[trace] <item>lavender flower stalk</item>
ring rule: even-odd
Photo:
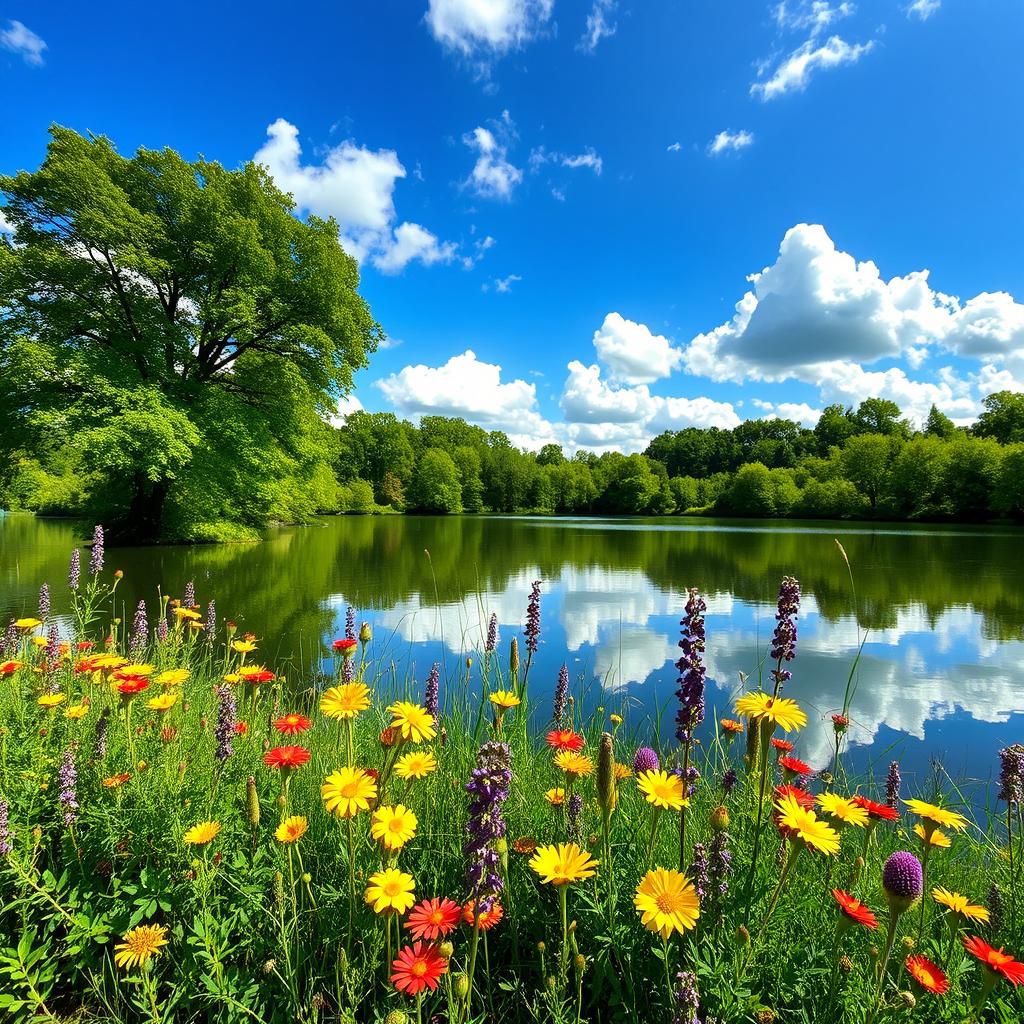
[[[50,592],[48,584],[44,582],[39,589],[38,614],[39,619],[45,622],[50,617],[51,607],[51,603]]]
[[[567,666],[563,663],[560,670],[553,701],[553,712],[552,721],[560,727],[563,721],[567,704],[569,689],[569,678]]]
[[[729,846],[730,837],[727,830],[723,829],[714,833],[709,850],[709,881],[711,885],[711,920],[714,925],[723,919],[723,902],[729,892],[729,878],[732,872],[732,856]]]
[[[700,1006],[696,975],[690,971],[679,971],[676,976],[676,987],[673,993],[676,1009],[672,1019],[672,1024],[701,1024],[699,1013]]]
[[[207,610],[205,626],[205,634],[207,642],[212,645],[215,641],[217,625],[217,617],[215,601],[212,598],[207,605]]]
[[[689,873],[699,900],[703,902],[707,893],[709,877],[709,863],[706,850],[703,844],[695,843],[693,849],[693,857]]]
[[[162,644],[167,641],[169,630],[167,618],[162,615],[158,623],[156,633],[158,642]]]
[[[72,750],[70,748],[65,751],[58,773],[59,793],[59,803],[61,808],[64,824],[69,827],[77,820],[79,806],[76,793],[77,779],[77,772]]]
[[[498,639],[498,623],[496,613],[492,613],[489,620],[486,640],[484,650],[486,654],[491,654],[497,649]]]
[[[145,601],[140,599],[133,620],[129,643],[129,650],[132,657],[136,658],[140,656],[148,643],[149,631],[148,617]]]
[[[436,723],[438,718],[439,710],[439,675],[440,667],[438,663],[433,663],[429,673],[425,684],[424,699],[424,707],[433,717]]]
[[[9,828],[9,808],[6,800],[0,799],[0,856],[7,856],[13,851],[13,845]]]
[[[100,761],[105,757],[107,749],[107,739],[108,735],[110,711],[109,707],[104,707],[98,717],[95,729],[95,758]]]
[[[899,763],[895,760],[889,765],[886,787],[886,803],[890,808],[897,809],[898,807],[901,782]]]
[[[1018,743],[998,751],[1001,765],[1000,776],[1000,788],[997,799],[1007,802],[1008,809],[1020,804],[1024,801],[1024,747]]]
[[[346,615],[345,638],[352,640],[356,639],[355,621],[356,617],[355,608],[351,605],[347,607]]]
[[[187,608],[192,608],[196,606],[196,599],[194,581],[190,581],[185,584],[183,598],[183,605]]]
[[[48,670],[52,672],[56,669],[58,663],[60,652],[60,641],[59,630],[56,624],[54,623],[49,626],[46,645],[44,652]]]
[[[14,655],[17,651],[19,645],[18,640],[18,632],[14,624],[14,620],[10,620],[0,640],[0,650],[5,658]]]
[[[104,531],[101,525],[94,526],[93,542],[90,554],[89,568],[89,572],[95,577],[102,571],[104,563]]]
[[[678,644],[683,653],[675,665],[679,673],[676,695],[680,703],[676,718],[676,736],[680,743],[687,747],[692,743],[694,731],[704,720],[705,704],[704,695],[706,670],[703,664],[703,656],[705,649],[705,632],[704,615],[706,604],[696,588],[691,588],[685,610],[685,615],[681,622],[682,636]]]
[[[540,630],[540,594],[541,580],[535,580],[531,586],[531,593],[528,601],[527,612],[527,620],[524,633],[528,655],[527,664],[538,649]]]
[[[720,786],[724,795],[729,795],[738,783],[738,776],[734,768],[729,768],[722,776],[720,782]]]
[[[777,665],[771,673],[775,683],[773,696],[777,697],[783,684],[793,676],[788,669],[782,669],[782,663],[792,661],[796,654],[797,632],[797,619],[801,594],[798,579],[786,575],[782,580],[778,594],[776,618],[777,624],[773,634],[770,655]]]
[[[574,793],[569,799],[567,806],[567,837],[569,842],[581,843],[582,835],[582,821],[583,799],[580,794]]]
[[[467,839],[463,848],[466,864],[466,882],[468,899],[472,899],[477,913],[489,911],[502,892],[503,882],[500,872],[500,856],[496,844],[506,836],[506,825],[503,815],[503,805],[508,796],[512,778],[510,748],[506,743],[489,741],[482,745],[477,754],[476,765],[465,788],[470,797],[469,816],[466,828]]]
[[[215,688],[219,702],[217,723],[214,732],[217,743],[215,755],[218,761],[225,762],[233,753],[232,741],[236,724],[237,706],[234,693],[229,685],[221,685]]]
[[[69,589],[73,592],[77,592],[80,586],[81,564],[81,556],[78,548],[73,550],[70,560],[68,574],[68,581]]]

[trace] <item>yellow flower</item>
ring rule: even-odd
[[[360,712],[369,708],[370,704],[369,694],[370,690],[366,684],[359,682],[352,682],[331,687],[323,693],[320,703],[320,709],[327,717],[344,720],[355,718]]]
[[[773,698],[764,692],[755,692],[740,697],[736,704],[736,714],[759,722],[766,721],[774,727],[779,725],[787,732],[803,728],[807,723],[807,715],[794,700],[787,698]]]
[[[823,811],[838,822],[855,825],[859,827],[867,827],[869,819],[869,814],[867,810],[859,806],[849,799],[830,792],[824,792],[817,797],[817,802]]]
[[[409,752],[396,760],[394,771],[395,775],[402,780],[419,779],[429,775],[437,769],[437,761],[433,754],[427,751]]]
[[[610,722],[614,725],[618,725],[622,724],[623,720],[622,716],[616,713],[612,713],[609,717]]]
[[[595,873],[599,862],[595,861],[588,852],[582,850],[574,843],[540,846],[529,861],[530,868],[539,875],[542,882],[558,886],[576,882],[592,877]]]
[[[190,674],[189,670],[185,669],[169,669],[159,673],[154,677],[157,684],[169,687],[181,685],[189,678]]]
[[[208,820],[193,826],[184,833],[183,838],[184,843],[190,845],[205,846],[218,836],[221,830],[221,824],[215,820]]]
[[[146,708],[161,712],[166,712],[178,702],[178,694],[164,693],[152,698],[146,702]]]
[[[307,819],[303,816],[291,816],[284,819],[275,830],[275,839],[284,844],[290,844],[296,842],[306,833],[308,825]]]
[[[689,805],[689,801],[684,795],[683,780],[678,776],[662,770],[642,771],[637,777],[637,787],[647,801],[656,807],[665,809],[678,810]]]
[[[960,814],[917,799],[903,800],[913,814],[924,819],[926,832],[929,825],[933,828],[937,826],[953,828],[958,831],[964,831],[968,824],[967,818]]]
[[[365,901],[372,906],[375,913],[395,912],[403,914],[412,907],[415,901],[415,884],[412,876],[395,868],[388,868],[371,875],[365,894]]]
[[[246,665],[240,667],[236,670],[236,674],[245,680],[262,675],[268,671],[265,665]]]
[[[775,802],[778,824],[783,833],[801,842],[811,850],[816,850],[828,855],[837,855],[840,848],[839,835],[830,825],[818,818],[812,810],[802,807],[793,795],[787,794]]]
[[[551,806],[559,806],[564,803],[565,795],[565,790],[561,787],[556,787],[546,791],[544,797]]]
[[[89,705],[85,703],[81,703],[68,707],[64,713],[65,717],[71,719],[79,719],[85,716],[89,710]]]
[[[674,932],[682,933],[695,927],[700,914],[700,902],[695,889],[687,876],[677,871],[658,867],[648,872],[637,886],[634,903],[641,916],[641,923],[651,931],[659,933],[666,942]]]
[[[45,648],[48,644],[48,638],[44,636],[34,636],[30,638],[30,642],[39,649]]]
[[[179,621],[186,620],[199,621],[202,617],[200,613],[192,609],[178,606],[172,610]]]
[[[43,624],[39,618],[26,617],[15,620],[13,624],[16,629],[27,632],[32,630]]]
[[[433,717],[425,708],[413,703],[402,701],[398,701],[389,706],[387,710],[394,716],[390,727],[399,731],[403,740],[414,742],[433,739],[436,734]]]
[[[567,774],[581,777],[591,775],[593,771],[593,763],[590,757],[568,750],[561,750],[554,757],[554,765]]]
[[[49,709],[55,708],[67,699],[65,694],[61,693],[55,693],[51,694],[44,694],[37,699],[37,704],[41,707]]]
[[[123,664],[117,668],[122,675],[148,676],[153,673],[155,666],[151,664],[141,663]]]
[[[139,925],[126,932],[121,942],[115,945],[114,961],[118,967],[129,969],[145,965],[151,957],[161,955],[163,945],[167,945],[167,927],[160,925]]]
[[[631,768],[627,765],[616,762],[613,767],[614,778],[619,781],[632,777],[633,773]]]
[[[500,709],[507,710],[519,706],[521,702],[520,698],[513,691],[501,690],[496,690],[490,694],[489,698],[490,702]]]
[[[398,851],[416,834],[417,818],[413,811],[400,804],[396,806],[381,806],[373,812],[371,824],[371,835],[390,851]]]
[[[984,906],[970,904],[968,898],[956,892],[952,892],[942,887],[935,887],[932,891],[932,897],[938,903],[946,907],[954,914],[968,922],[988,923],[990,918],[989,912]]]
[[[256,650],[257,646],[255,642],[243,640],[235,640],[230,644],[233,651],[240,653],[250,653]]]
[[[945,849],[951,847],[951,841],[949,837],[939,829],[935,828],[929,834],[921,823],[914,824],[914,833],[923,841],[934,847]]]
[[[360,768],[345,767],[334,772],[327,777],[321,788],[321,795],[328,812],[333,813],[342,818],[354,817],[360,810],[369,810],[370,802],[377,797],[377,786],[373,778]]]
[[[119,668],[128,664],[128,659],[118,655],[108,653],[98,655],[90,659],[91,664],[98,670],[107,671]]]
[[[229,673],[222,676],[223,681],[233,685],[242,682],[242,677],[236,673]]]

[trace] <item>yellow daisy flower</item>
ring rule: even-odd
[[[618,782],[629,778],[633,775],[632,769],[627,765],[616,762],[613,767],[613,771],[614,777]]]
[[[16,619],[13,624],[16,629],[27,632],[32,630],[43,624],[41,619],[30,617]]]
[[[132,663],[122,665],[118,667],[118,672],[124,675],[143,676],[143,677],[151,675],[155,669],[154,665],[146,663]]]
[[[422,706],[410,702],[398,701],[389,706],[387,710],[394,716],[390,727],[396,729],[404,740],[417,743],[426,740],[432,740],[436,734],[433,716]]]
[[[128,930],[123,937],[123,941],[115,945],[114,961],[118,967],[128,969],[144,966],[151,957],[161,955],[163,946],[167,945],[167,927],[160,925],[140,925]]]
[[[539,875],[542,882],[558,886],[573,883],[592,877],[595,873],[599,862],[594,860],[588,852],[582,850],[574,843],[540,846],[529,861],[530,868]]]
[[[179,686],[189,679],[191,673],[186,669],[168,669],[157,674],[153,679],[157,684],[168,687]]]
[[[255,642],[243,640],[234,640],[231,644],[232,650],[239,653],[251,653],[257,649],[257,645]]]
[[[403,914],[411,908],[415,902],[415,883],[412,876],[395,868],[388,868],[371,875],[365,894],[365,901],[371,905],[377,914],[391,912]]]
[[[788,794],[775,802],[778,823],[781,830],[792,838],[803,843],[808,849],[830,855],[838,854],[840,847],[839,835],[832,827],[817,817],[812,810],[802,807],[793,795]]]
[[[215,820],[208,820],[193,826],[184,833],[183,840],[187,845],[205,846],[218,836],[221,830],[221,824]]]
[[[373,812],[371,823],[371,835],[390,851],[398,851],[415,835],[418,822],[415,813],[401,804],[395,806],[381,806]]]
[[[297,815],[285,818],[275,829],[275,838],[283,844],[290,844],[299,840],[307,832],[308,824],[306,817]]]
[[[500,709],[507,710],[518,706],[522,703],[520,699],[514,692],[505,690],[496,690],[489,695],[490,702]]]
[[[192,609],[179,606],[173,609],[173,613],[180,622],[189,620],[194,621],[199,621],[202,617],[199,612]]]
[[[700,903],[695,888],[686,875],[679,872],[658,867],[648,872],[637,886],[634,903],[641,916],[641,923],[651,931],[659,933],[666,942],[674,932],[682,933],[695,927],[700,914]]]
[[[929,825],[952,828],[958,831],[964,831],[969,823],[967,818],[958,813],[918,799],[903,800],[912,813],[923,819],[927,831]]]
[[[374,779],[362,769],[346,767],[334,772],[327,777],[321,788],[321,795],[327,811],[343,818],[353,817],[360,811],[369,809],[371,800],[377,797],[377,786]]]
[[[558,751],[554,758],[554,765],[567,774],[579,777],[590,776],[593,772],[593,763],[591,757],[569,750]]]
[[[563,804],[565,799],[565,790],[561,787],[556,787],[546,791],[544,797],[551,806],[559,806]]]
[[[68,707],[64,713],[65,717],[73,720],[82,718],[88,714],[89,706],[86,702]]]
[[[966,922],[973,922],[988,923],[990,918],[989,910],[982,906],[971,904],[968,898],[957,892],[952,892],[942,887],[935,887],[932,891],[932,897],[938,903],[946,907],[954,914]]]
[[[320,710],[329,718],[344,720],[355,718],[360,712],[370,707],[370,689],[366,684],[359,682],[339,684],[329,688],[321,695]]]
[[[29,642],[40,649],[45,648],[48,644],[48,638],[44,636],[32,636]]]
[[[420,779],[434,772],[437,768],[437,761],[433,754],[428,751],[414,751],[406,754],[398,758],[395,765],[394,772],[397,777],[403,780]]]
[[[67,699],[66,695],[62,693],[42,694],[37,700],[37,704],[41,707],[48,709],[55,708]]]
[[[831,792],[824,792],[817,797],[816,801],[823,811],[837,822],[845,825],[849,824],[861,827],[867,827],[870,815],[866,809],[855,804],[852,800]]]
[[[163,693],[146,701],[146,708],[160,712],[166,712],[176,704],[178,700],[178,695],[170,693]]]
[[[644,795],[647,802],[661,809],[679,810],[689,805],[689,801],[684,795],[683,779],[677,775],[661,770],[641,772],[637,777],[637,788]]]
[[[765,721],[775,726],[781,726],[785,732],[802,729],[807,723],[807,715],[794,700],[787,698],[773,698],[764,692],[755,692],[740,697],[737,701],[735,710],[738,715],[760,722]]]
[[[951,845],[951,841],[948,835],[936,827],[929,834],[921,823],[916,823],[914,827],[913,831],[921,840],[936,848],[948,849]]]

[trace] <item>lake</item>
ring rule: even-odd
[[[1020,531],[1007,528],[874,526],[870,524],[656,519],[556,519],[521,517],[327,517],[306,528],[274,528],[262,544],[247,546],[120,548],[108,552],[107,566],[126,572],[119,593],[131,611],[141,596],[156,609],[158,584],[177,597],[192,579],[200,602],[215,598],[219,615],[260,636],[264,660],[310,666],[324,642],[341,635],[349,603],[375,630],[374,652],[393,663],[396,677],[422,680],[436,659],[450,677],[464,670],[464,657],[479,651],[488,615],[497,612],[504,658],[509,638],[521,632],[531,580],[543,580],[542,641],[530,678],[533,698],[552,690],[563,659],[569,666],[578,700],[627,714],[626,729],[642,729],[673,696],[679,623],[688,586],[699,586],[707,601],[708,718],[727,713],[742,671],[756,677],[774,626],[775,598],[781,576],[795,574],[803,585],[798,651],[787,693],[805,706],[811,721],[800,737],[797,752],[817,769],[828,765],[832,748],[830,713],[840,710],[853,659],[867,630],[851,713],[849,765],[882,774],[893,757],[924,787],[936,761],[954,778],[971,780],[978,795],[997,769],[997,748],[1024,739],[1024,552]],[[89,531],[71,522],[0,514],[0,616],[34,614],[40,582],[50,581],[57,614],[67,611],[66,571],[69,552]],[[835,538],[848,552],[856,585],[855,599]]]

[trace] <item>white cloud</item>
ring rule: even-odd
[[[494,283],[495,291],[499,293],[509,293],[513,284],[522,281],[521,275],[511,274],[504,278],[495,278]]]
[[[775,403],[758,399],[753,399],[751,404],[756,408],[766,413],[763,419],[776,419],[780,418],[797,422],[806,427],[813,427],[820,417],[822,410],[811,406],[806,403],[793,403],[789,402]]]
[[[941,5],[941,0],[914,0],[905,9],[908,17],[915,17],[922,21],[926,20],[940,9]]]
[[[601,39],[613,36],[617,30],[617,26],[612,19],[617,5],[617,0],[594,0],[591,10],[587,17],[585,31],[577,45],[577,49],[589,53],[594,53]]]
[[[13,235],[15,229],[12,223],[7,220],[2,209],[0,209],[0,235]]]
[[[805,88],[815,72],[854,63],[874,48],[874,40],[861,44],[850,44],[835,34],[820,45],[813,36],[781,61],[767,80],[753,83],[749,92],[765,101]]]
[[[416,417],[424,414],[462,417],[485,428],[506,431],[515,445],[534,448],[555,438],[553,426],[546,422],[537,410],[535,385],[519,379],[502,383],[500,365],[481,362],[471,349],[453,357],[441,366],[411,365],[375,383],[390,402],[401,414]]]
[[[635,424],[649,422],[657,410],[657,401],[646,386],[628,387],[615,387],[602,379],[600,368],[595,364],[585,365],[577,359],[568,364],[569,373],[561,400],[561,405],[567,421],[581,423],[620,424],[624,423]]]
[[[666,337],[653,334],[647,326],[624,318],[617,311],[607,314],[601,327],[594,333],[593,342],[599,358],[610,371],[614,379],[631,384],[649,383],[668,376],[682,364],[683,353],[672,345]]]
[[[497,55],[519,47],[534,37],[551,16],[554,0],[430,0],[425,22],[436,40],[468,57],[482,53]]]
[[[456,245],[443,242],[421,225],[405,222],[395,227],[396,215],[393,194],[397,180],[406,176],[406,171],[393,150],[370,150],[348,140],[328,150],[319,164],[303,164],[297,127],[280,117],[267,128],[268,140],[253,157],[255,161],[267,167],[279,188],[292,194],[298,207],[323,218],[335,217],[343,245],[362,263],[368,258],[382,271],[392,273],[403,269],[410,261],[417,260],[427,265],[450,262],[455,256]]]
[[[727,129],[719,132],[708,146],[708,152],[712,155],[718,155],[724,152],[740,150],[754,144],[754,135],[744,129],[732,134]]]
[[[0,31],[0,47],[12,52],[21,56],[25,63],[34,66],[41,66],[44,62],[42,54],[48,47],[44,40],[21,22],[16,20],[8,20],[8,27]]]
[[[679,152],[682,148],[681,143],[677,141],[667,146],[666,151],[669,152]]]
[[[592,147],[586,148],[583,152],[576,154],[568,154],[555,151],[550,151],[543,146],[531,150],[529,161],[531,171],[535,173],[546,164],[551,164],[565,168],[571,169],[590,168],[597,176],[601,175],[603,168],[603,160]]]
[[[850,16],[855,12],[855,4],[848,2],[843,2],[833,6],[824,0],[784,0],[774,8],[775,20],[780,29],[791,30],[810,30],[813,37],[824,31],[834,22]]]
[[[348,416],[355,412],[363,411],[363,407],[359,399],[353,393],[338,400],[336,414],[330,417],[329,421],[332,426],[337,427],[344,425]]]
[[[523,178],[523,172],[507,160],[507,145],[498,139],[495,130],[506,136],[514,134],[514,126],[506,109],[494,131],[484,127],[478,127],[463,136],[463,142],[479,154],[465,186],[481,197],[508,201]]]
[[[472,254],[462,257],[462,262],[465,269],[470,270],[482,259],[487,252],[497,244],[495,239],[489,235],[474,241]]]

